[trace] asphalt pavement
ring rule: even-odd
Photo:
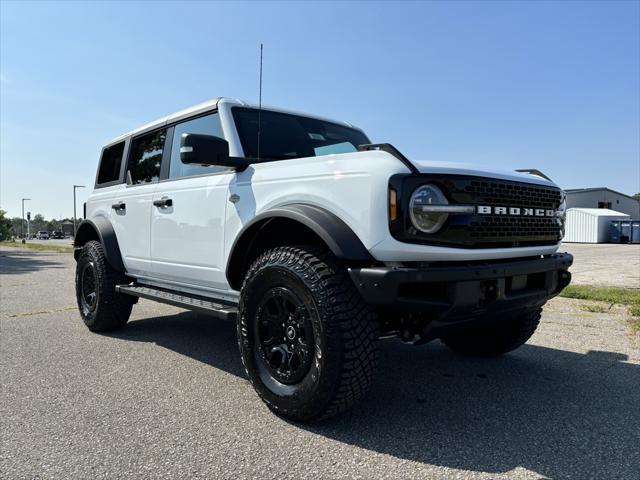
[[[140,300],[126,329],[110,334],[92,334],[84,326],[75,308],[73,255],[2,248],[0,256],[0,477],[8,479],[177,478],[360,478],[364,479],[483,478],[569,478],[640,479],[640,345],[631,335],[622,308],[601,314],[580,311],[575,300],[556,299],[547,306],[540,328],[528,345],[498,359],[480,360],[456,356],[438,342],[419,347],[408,347],[396,340],[383,341],[378,376],[368,397],[348,414],[317,425],[297,425],[278,418],[263,405],[246,380],[238,355],[234,325],[168,306]]]
[[[640,289],[640,244],[597,244],[575,243],[562,243],[560,250],[570,252],[574,257],[574,263],[571,269],[572,275],[572,283],[576,284]]]

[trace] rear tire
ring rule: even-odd
[[[495,357],[516,349],[528,341],[535,331],[540,321],[542,309],[538,308],[518,316],[501,319],[496,322],[481,328],[475,328],[442,338],[442,340],[449,348],[457,353],[469,356],[486,357]]]
[[[83,247],[77,261],[76,272],[76,295],[80,314],[86,326],[93,332],[109,331],[123,327],[127,322],[130,316],[133,304],[136,301],[133,297],[115,292],[115,286],[119,284],[128,283],[128,279],[124,274],[113,269],[106,260],[102,244],[97,241],[89,241]]]
[[[270,409],[280,416],[296,421],[310,421],[324,419],[347,410],[366,393],[370,385],[377,360],[378,325],[375,313],[362,299],[344,269],[330,252],[318,247],[278,247],[263,253],[248,270],[241,292],[238,322],[238,338],[241,356],[246,372],[255,390]]]

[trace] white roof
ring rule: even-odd
[[[177,120],[183,117],[189,116],[197,113],[206,111],[215,108],[220,98],[215,98],[210,100],[209,100],[160,118],[145,124],[137,128],[119,136],[107,143],[107,145],[120,141],[126,137],[135,135],[146,130],[161,126],[169,122]]]
[[[112,140],[105,145],[109,145],[119,141],[129,136],[134,136],[139,133],[156,128],[160,126],[175,122],[188,117],[214,109],[221,104],[227,104],[236,105],[253,108],[258,108],[258,105],[251,104],[242,100],[223,97],[218,97],[184,109],[160,118],[152,122],[147,123]],[[287,109],[279,108],[267,105],[262,105],[262,109],[277,112],[294,114],[341,124],[353,128],[358,128],[347,122],[333,120],[325,117]]]
[[[627,214],[608,209],[594,208],[571,208],[567,210],[567,214],[572,211],[576,211],[584,213],[589,215],[596,216],[623,217],[631,217]]]

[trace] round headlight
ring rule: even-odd
[[[415,228],[425,233],[430,234],[437,232],[446,221],[448,214],[435,211],[429,211],[429,206],[443,206],[449,203],[440,189],[434,185],[428,184],[419,187],[414,191],[410,198],[409,209],[410,218]]]

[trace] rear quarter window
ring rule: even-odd
[[[101,158],[96,183],[99,186],[105,186],[105,184],[111,184],[119,180],[125,142],[124,141],[104,149]]]

